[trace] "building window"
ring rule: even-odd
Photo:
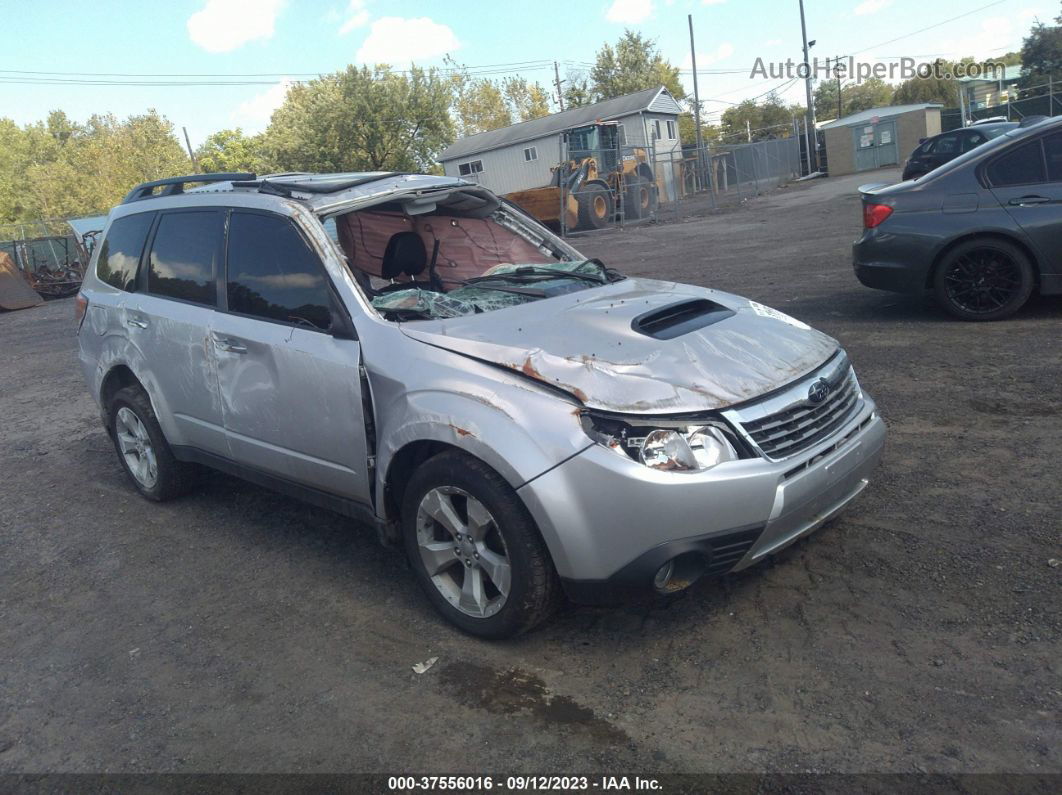
[[[618,143],[622,146],[627,144],[624,125],[621,123],[617,125],[617,137]]]
[[[477,160],[459,164],[459,176],[472,176],[483,171],[483,165],[481,160]]]
[[[654,140],[658,140],[662,138],[661,129],[661,125],[660,120],[654,120]]]
[[[538,149],[534,146],[523,149],[524,153],[525,161],[534,161],[538,159],[537,150]]]
[[[671,120],[667,121],[667,126],[668,138],[672,140],[676,138],[675,122]]]

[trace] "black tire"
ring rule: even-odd
[[[579,230],[603,229],[613,220],[615,210],[613,198],[609,189],[601,184],[589,183],[575,193],[578,204]]]
[[[517,494],[500,475],[480,460],[456,450],[441,453],[422,464],[414,473],[405,491],[401,516],[402,531],[408,557],[420,585],[436,609],[453,624],[469,634],[492,639],[509,637],[528,631],[549,617],[562,600],[561,586],[550,556],[533,520]],[[428,495],[439,489],[452,489],[476,500],[489,512],[492,531],[501,539],[511,575],[508,592],[497,612],[483,616],[470,615],[455,606],[435,583],[422,558],[420,540],[431,532],[440,543],[454,544],[455,551],[460,545],[442,524],[417,518]],[[458,571],[463,582],[469,570],[458,554],[452,567],[438,571],[438,575],[456,580]],[[455,494],[454,507],[459,508],[461,497]],[[465,521],[471,525],[466,513]]]
[[[121,465],[139,493],[146,498],[158,502],[170,500],[183,495],[193,488],[197,481],[198,471],[194,465],[178,461],[174,457],[160,427],[146,392],[138,384],[122,388],[116,393],[108,406],[108,415],[110,434]],[[156,465],[156,475],[153,483],[145,484],[134,472],[122,449],[122,442],[119,437],[122,423],[118,415],[123,409],[127,409],[142,423],[150,442]]]
[[[627,182],[624,194],[624,220],[638,220],[651,215],[653,209],[652,204],[652,186],[639,176],[635,175]]]
[[[991,321],[1004,319],[1012,315],[1026,303],[1035,286],[1035,274],[1032,263],[1022,250],[1010,242],[993,238],[980,238],[961,243],[946,254],[934,273],[934,293],[939,303],[954,317],[969,321]]]

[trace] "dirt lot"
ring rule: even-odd
[[[74,364],[73,307],[69,300],[0,317],[0,771],[319,771],[564,773],[574,771],[1062,771],[1060,612],[1060,515],[1062,300],[1039,300],[1010,322],[982,325],[953,323],[927,303],[863,289],[852,277],[848,248],[860,225],[854,190],[867,176],[793,187],[707,217],[580,240],[580,248],[628,272],[721,287],[779,308],[841,339],[890,426],[889,446],[878,477],[845,516],[766,564],[696,588],[666,607],[568,610],[545,628],[510,643],[480,643],[447,628],[420,596],[402,558],[344,519],[217,474],[195,496],[161,506],[141,500],[126,482]],[[409,667],[435,655],[440,661],[424,676]]]

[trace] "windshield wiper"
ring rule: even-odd
[[[476,281],[478,279],[489,280],[493,277],[478,277],[476,278],[459,282],[463,286],[469,286],[481,289],[512,293],[537,298],[545,298],[547,293],[543,290],[539,289],[516,287],[509,287]]]
[[[545,281],[552,279],[573,279],[599,285],[605,283],[603,278],[589,274],[545,268],[527,267],[504,273],[493,274],[471,278],[462,283],[469,285],[477,285],[483,282],[500,281],[508,281],[530,283]]]

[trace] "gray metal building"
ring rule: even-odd
[[[443,151],[439,158],[446,175],[474,180],[500,194],[543,186],[550,180],[551,170],[562,158],[562,131],[601,121],[615,121],[622,125],[621,144],[654,148],[658,157],[681,151],[678,118],[681,108],[671,94],[662,86],[652,88],[460,139]]]

